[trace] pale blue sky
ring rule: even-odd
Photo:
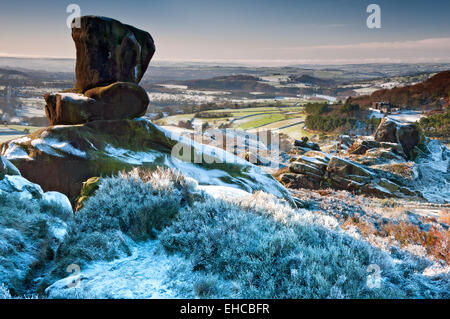
[[[72,2],[80,5],[82,15],[91,14],[108,16],[149,31],[155,39],[157,50],[155,60],[240,62],[261,64],[328,63],[450,61],[450,0],[430,0],[426,1],[412,0],[323,0],[319,1],[285,0],[272,1],[260,0],[179,0],[75,1],[46,0],[34,1],[0,1],[0,55],[21,55],[71,57],[75,56],[74,46],[66,25],[66,6]],[[381,5],[382,29],[368,29],[366,25],[366,8],[371,2]]]

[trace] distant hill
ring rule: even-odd
[[[439,106],[442,98],[448,98],[450,94],[450,70],[446,71],[440,72],[424,82],[412,85],[390,89],[384,89],[376,91],[370,95],[358,97],[353,99],[354,102],[366,107],[371,105],[372,102],[376,102],[387,101],[398,107],[411,107],[415,108],[426,107],[434,107]]]
[[[0,68],[0,79],[7,80],[19,80],[26,79],[28,78],[27,74],[26,74],[23,72],[15,70],[7,69]]]
[[[223,90],[243,91],[250,92],[254,91],[269,92],[274,92],[277,90],[274,86],[260,82],[261,80],[257,77],[252,76],[248,75],[232,75],[230,76],[224,76],[216,77],[209,79],[205,79],[191,80],[180,82],[180,84],[187,85],[190,89]]]
[[[290,76],[290,82],[293,83],[303,83],[322,87],[324,86],[328,87],[336,85],[335,81],[331,80],[327,80],[304,74],[305,75],[297,76]]]

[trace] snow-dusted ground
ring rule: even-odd
[[[132,255],[109,262],[100,262],[92,263],[80,272],[58,281],[46,289],[49,298],[78,298],[123,299],[148,299],[177,298],[177,292],[168,287],[171,285],[168,274],[172,267],[188,262],[183,258],[175,255],[168,256],[163,250],[157,240],[138,243],[134,246]]]
[[[431,140],[427,146],[431,154],[430,156],[424,157],[420,157],[417,161],[415,168],[417,175],[415,182],[428,201],[433,202],[446,203],[450,203],[450,150],[439,142],[435,140]]]
[[[424,116],[422,112],[414,111],[403,111],[398,114],[389,114],[387,117],[398,122],[403,123],[413,123],[418,121]],[[370,117],[383,118],[384,114],[378,111],[372,110],[370,114]]]

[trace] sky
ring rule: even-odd
[[[82,15],[96,15],[107,16],[147,31],[153,36],[157,48],[154,61],[187,61],[248,64],[265,66],[276,65],[311,64],[426,62],[450,62],[450,1],[446,0],[310,0],[280,0],[276,1],[258,0],[148,0],[94,1],[74,0],[70,1],[52,0],[12,1],[0,0],[0,56],[55,57],[75,58],[75,49],[66,20],[70,13],[65,12],[70,3],[79,4]],[[369,15],[366,10],[370,3],[378,4],[381,9],[381,29],[368,29],[366,22]]]

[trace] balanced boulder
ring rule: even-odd
[[[149,101],[148,95],[144,89],[138,85],[130,82],[117,82],[110,85],[102,87],[96,87],[85,92],[84,95],[75,93],[63,93],[47,94],[44,96],[46,103],[45,109],[47,117],[51,125],[66,125],[81,124],[97,120],[131,119],[145,115]]]
[[[80,18],[80,28],[72,28],[72,37],[75,43],[76,49],[76,81],[75,88],[79,93],[83,93],[88,90],[95,87],[108,85],[115,82],[128,82],[139,83],[147,69],[149,63],[155,52],[155,47],[153,39],[149,33],[138,29],[132,26],[124,24],[116,20],[108,18],[95,16],[85,16]]]
[[[92,16],[85,16],[80,18],[80,26],[72,28],[72,35],[77,51],[75,88],[61,93],[51,93],[44,96],[46,102],[45,111],[50,125],[69,125],[82,124],[93,121],[106,120],[133,119],[144,115],[147,109],[149,99],[145,90],[138,85],[155,51],[155,46],[152,38],[149,33],[109,18]]]

